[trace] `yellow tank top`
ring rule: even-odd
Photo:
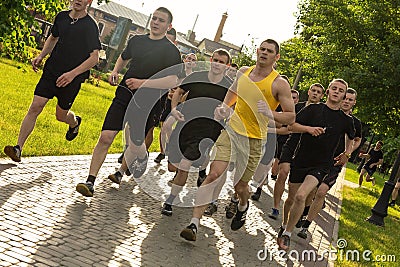
[[[238,79],[237,92],[238,96],[234,112],[229,122],[230,127],[239,134],[251,138],[260,139],[264,139],[266,138],[268,122],[268,117],[258,112],[257,101],[262,100],[268,103],[271,110],[275,110],[279,104],[272,94],[272,83],[279,74],[278,72],[274,70],[265,78],[257,82],[253,82],[249,77],[250,72],[256,67],[252,66]]]

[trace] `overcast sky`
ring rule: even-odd
[[[201,1],[187,0],[112,0],[149,16],[157,7],[163,6],[169,9],[172,13],[174,17],[172,23],[176,30],[180,32],[186,33],[194,27],[197,41],[205,38],[214,39],[214,37],[224,12],[229,13],[224,27],[222,40],[241,46],[244,42],[247,46],[254,37],[256,44],[267,38],[271,38],[281,42],[286,40],[294,36],[294,27],[296,20],[295,15],[298,0],[249,0],[245,1],[229,0],[205,0]],[[96,0],[94,0],[93,7],[96,7]],[[199,15],[196,24],[194,25],[197,15]]]

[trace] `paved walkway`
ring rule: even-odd
[[[118,165],[116,161],[117,155],[109,155],[98,177],[93,198],[86,198],[75,192],[75,184],[86,180],[91,156],[39,157],[23,158],[22,163],[16,164],[7,159],[0,159],[0,266],[197,266],[328,266],[332,264],[321,254],[335,246],[337,235],[337,221],[340,211],[341,200],[342,176],[327,198],[327,204],[317,221],[310,226],[311,237],[304,241],[293,234],[291,252],[307,250],[315,251],[318,255],[319,260],[297,261],[295,253],[291,253],[291,257],[280,257],[277,253],[276,237],[279,221],[270,220],[267,215],[272,205],[272,191],[274,182],[270,181],[264,188],[260,201],[251,203],[245,226],[237,232],[230,231],[230,222],[225,217],[224,208],[232,186],[227,184],[228,189],[223,192],[218,211],[212,218],[203,217],[196,242],[187,242],[179,237],[180,230],[187,225],[191,217],[191,208],[174,208],[173,217],[162,216],[160,212],[161,200],[144,192],[131,177],[124,177],[120,186],[113,185],[107,178],[108,174],[113,173]],[[173,177],[166,169],[166,163],[158,165],[152,161],[157,154],[151,153],[148,169],[144,176],[150,183],[146,190],[152,185],[158,190],[168,192],[167,181]],[[197,178],[193,175],[192,182]]]

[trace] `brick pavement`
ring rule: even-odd
[[[245,226],[237,232],[230,231],[230,221],[226,220],[224,208],[233,185],[228,183],[221,196],[218,212],[211,218],[206,217],[202,220],[196,242],[187,242],[179,237],[180,230],[187,225],[191,217],[191,208],[175,207],[173,217],[167,217],[160,215],[161,201],[152,197],[141,189],[131,177],[124,177],[120,186],[113,185],[107,178],[108,174],[113,173],[118,165],[116,161],[117,155],[109,155],[97,179],[93,198],[85,198],[75,191],[75,185],[86,178],[91,156],[38,157],[24,158],[22,163],[16,164],[7,159],[0,159],[0,266],[196,266],[328,266],[333,264],[325,258],[321,261],[298,261],[292,257],[283,258],[277,255],[277,246],[275,241],[279,222],[269,219],[267,215],[272,205],[272,191],[274,182],[270,181],[264,188],[260,201],[251,203]],[[312,236],[305,241],[297,237],[295,231],[290,249],[301,252],[306,249],[321,253],[335,243],[337,238],[337,220],[340,212],[342,177],[327,197],[327,206],[310,229]],[[144,177],[150,181],[150,186],[162,195],[169,191],[166,182],[173,177],[166,169],[166,162],[160,166],[152,162],[157,153],[151,153],[148,169]],[[260,260],[258,256],[266,256],[260,250],[268,249],[269,256],[264,260]],[[192,185],[196,177],[194,173],[190,178]]]

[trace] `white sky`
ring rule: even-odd
[[[232,43],[239,46],[243,44],[249,45],[253,37],[257,46],[264,39],[271,38],[281,42],[289,39],[294,36],[294,27],[296,20],[295,15],[298,0],[214,0],[204,0],[202,1],[186,0],[113,0],[113,1],[150,16],[157,7],[163,6],[169,9],[173,15],[173,26],[178,32],[186,33],[191,30],[195,22],[197,14],[199,15],[194,29],[197,41],[206,38],[213,40],[221,19],[224,12],[229,13],[224,27],[222,40]],[[93,0],[93,7],[97,6],[96,0]]]

